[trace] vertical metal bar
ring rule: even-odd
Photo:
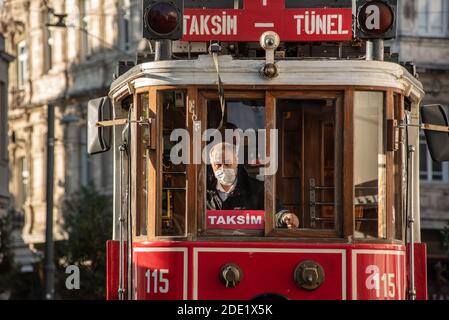
[[[409,238],[409,261],[410,267],[409,271],[410,273],[409,296],[409,300],[416,300],[415,276],[414,263],[414,213],[413,206],[414,184],[414,160],[415,146],[409,144],[408,149],[409,173],[409,209],[408,216]]]
[[[172,59],[172,44],[171,40],[161,39],[162,40],[157,40],[155,44],[155,61],[159,61],[170,60]]]
[[[367,40],[366,43],[366,60],[369,61],[373,60],[373,42],[371,40]]]
[[[124,157],[126,150],[126,145],[122,144],[119,148],[120,154],[120,166],[121,170],[120,175],[120,205],[119,228],[119,277],[118,294],[119,300],[124,300],[124,294],[125,290],[124,285],[124,279],[125,277],[124,272],[125,268],[124,263],[124,227],[125,219],[123,215],[123,206],[124,208],[123,199],[123,176],[125,172],[124,169]]]
[[[129,148],[127,149],[131,152],[128,153],[128,175],[127,186],[128,190],[127,195],[127,251],[127,290],[128,288],[127,294],[128,300],[132,300],[133,296],[132,257],[132,244],[133,230],[132,225],[133,221],[132,216],[132,205],[131,201],[132,185],[132,166],[131,143],[132,143],[131,134],[132,106],[129,113],[129,120],[128,140],[127,138]]]
[[[384,61],[384,40],[382,39],[375,39],[373,42],[373,59],[377,61]]]
[[[55,116],[54,111],[54,105],[50,104],[48,105],[47,122],[47,161],[46,168],[47,172],[46,187],[46,202],[47,206],[46,211],[46,231],[45,254],[45,299],[50,300],[54,300],[54,274],[55,270],[54,259],[53,223],[53,204],[54,182],[54,120]]]
[[[310,178],[309,180],[310,196],[309,194],[310,216],[310,224],[313,229],[316,225],[316,182],[314,178]]]

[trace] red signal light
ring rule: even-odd
[[[391,39],[396,37],[396,24],[397,0],[357,0],[357,27],[356,36],[362,39]]]
[[[166,2],[160,2],[156,3],[147,9],[145,16],[145,24],[155,33],[161,35],[166,35],[170,34],[175,31],[178,26],[180,16],[175,6],[170,3]]]

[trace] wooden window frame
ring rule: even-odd
[[[332,90],[321,91],[308,89],[310,90],[299,90],[294,92],[281,90],[277,91],[266,91],[266,131],[277,128],[276,119],[276,101],[280,99],[311,100],[309,99],[331,99],[335,100],[335,118],[336,122],[335,131],[336,137],[341,143],[335,145],[335,184],[336,188],[335,201],[335,228],[331,230],[321,229],[286,229],[276,228],[274,224],[274,219],[276,192],[276,175],[265,176],[265,237],[275,237],[314,238],[342,238],[342,227],[345,217],[343,217],[343,205],[344,201],[342,194],[344,176],[343,165],[343,149],[341,148],[344,131],[343,102],[344,92]],[[270,136],[268,133],[267,140],[267,149],[270,150]],[[302,188],[304,188],[304,181],[302,181]]]
[[[336,178],[337,191],[336,200],[337,204],[335,230],[306,229],[290,230],[275,228],[274,223],[273,215],[275,187],[274,183],[275,179],[274,175],[265,177],[265,229],[263,232],[259,231],[245,231],[239,230],[240,236],[255,237],[259,236],[264,237],[266,241],[272,238],[342,238],[342,229],[344,218],[342,214],[344,201],[342,198],[343,155],[343,151],[336,152],[336,161],[340,162]],[[289,98],[301,100],[316,99],[335,99],[336,103],[336,122],[339,128],[335,131],[340,142],[343,138],[343,109],[344,91],[329,90],[325,91],[309,90],[298,91],[280,90],[257,90],[243,89],[240,91],[227,91],[225,97],[235,99],[243,98],[250,99],[265,99],[265,129],[269,132],[270,129],[276,129],[275,114],[275,101],[279,98]],[[206,189],[205,180],[206,164],[200,164],[197,176],[198,185],[197,212],[197,218],[199,229],[199,236],[204,237],[222,236],[235,237],[229,231],[223,230],[207,230],[205,227],[205,196]],[[207,124],[207,101],[213,99],[218,99],[218,94],[214,91],[205,91],[200,91],[198,100],[200,119],[203,129]],[[268,133],[267,137],[267,148],[269,151],[270,145],[270,136]],[[207,144],[202,142],[202,149]]]
[[[195,212],[195,200],[196,196],[195,175],[196,170],[195,165],[189,163],[186,167],[187,172],[186,189],[186,215],[185,234],[178,236],[166,236],[162,235],[162,221],[160,215],[162,208],[162,172],[161,168],[162,162],[162,146],[161,139],[163,139],[162,131],[163,121],[161,96],[164,92],[171,91],[184,91],[186,94],[186,127],[191,137],[193,133],[193,121],[190,115],[189,107],[190,103],[196,104],[196,88],[183,86],[156,86],[136,89],[134,96],[134,105],[138,107],[133,109],[132,116],[133,121],[141,118],[142,114],[139,95],[147,93],[149,98],[149,111],[150,117],[157,120],[151,134],[154,134],[157,141],[155,150],[143,150],[142,143],[132,143],[131,150],[132,162],[137,164],[132,168],[133,182],[132,202],[133,210],[133,236],[136,241],[143,241],[155,239],[165,240],[176,239],[174,240],[192,239],[196,233]],[[144,157],[144,152],[146,152],[147,162],[147,191],[149,195],[155,195],[147,198],[147,235],[137,235],[136,231],[140,228],[139,222],[136,218],[141,216],[144,199],[143,195],[140,191],[143,187],[143,179],[137,179],[139,170],[142,170],[143,161],[139,161]],[[138,124],[132,124],[132,136],[139,138]],[[191,151],[193,142],[191,141]]]
[[[133,235],[135,241],[158,240],[188,240],[259,241],[321,241],[365,243],[384,243],[403,244],[404,240],[394,239],[394,226],[390,218],[387,222],[387,239],[354,239],[354,166],[354,144],[353,140],[354,128],[354,91],[384,91],[386,102],[386,110],[393,109],[393,94],[400,94],[402,107],[404,96],[402,90],[382,87],[344,86],[315,87],[305,86],[280,86],[266,87],[232,86],[225,91],[226,97],[235,99],[242,98],[254,99],[265,97],[266,113],[266,129],[275,128],[275,122],[267,120],[275,116],[275,101],[279,98],[306,99],[338,99],[336,116],[341,123],[340,130],[335,130],[341,142],[341,156],[339,167],[336,171],[340,176],[335,179],[340,188],[340,194],[336,197],[339,209],[336,230],[294,230],[274,229],[270,213],[266,218],[266,227],[264,232],[234,236],[227,231],[204,230],[205,191],[205,164],[187,164],[186,199],[186,237],[161,236],[159,232],[160,223],[158,219],[162,192],[158,188],[162,180],[161,173],[156,170],[160,165],[161,150],[159,142],[155,151],[150,152],[148,164],[148,193],[157,195],[148,197],[147,228],[147,236],[136,236],[136,225],[134,220]],[[150,111],[157,118],[156,125],[157,139],[161,138],[160,93],[169,90],[183,90],[187,92],[186,101],[187,114],[186,125],[191,138],[193,135],[193,122],[191,110],[192,105],[204,130],[207,123],[207,99],[218,99],[215,86],[154,86],[136,89],[134,96],[134,105],[138,106],[138,93],[148,93]],[[135,179],[137,166],[133,166],[133,206],[134,219],[138,216],[136,192],[141,184]],[[269,212],[267,204],[267,190],[273,190],[275,175],[265,180],[265,211]],[[131,152],[133,163],[138,163],[137,159],[142,156],[141,150],[132,143]],[[139,108],[134,108],[132,117],[137,120],[139,116]],[[387,197],[392,198],[392,188],[387,185]],[[387,216],[392,217],[391,209],[387,204]],[[387,159],[387,164],[392,168],[393,163]],[[191,150],[193,150],[193,139],[191,139]],[[267,141],[269,150],[269,134]],[[134,124],[131,130],[136,130]],[[202,142],[202,148],[206,143]]]
[[[258,236],[263,237],[265,232],[257,230],[238,230],[240,235],[232,235],[230,231],[226,230],[207,230],[206,225],[206,214],[206,173],[207,165],[201,161],[201,165],[197,165],[197,179],[196,177],[198,191],[197,193],[197,207],[198,237],[213,237],[215,236],[239,239],[242,237],[249,237],[254,238]],[[207,104],[209,100],[214,100],[218,99],[218,95],[215,88],[215,90],[202,90],[198,92],[198,118],[201,122],[202,130],[207,129]],[[252,90],[248,88],[239,90],[229,90],[225,92],[225,99],[265,99],[265,95],[264,90]],[[207,144],[202,141],[201,144],[201,150],[203,150]]]

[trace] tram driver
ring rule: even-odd
[[[207,191],[207,210],[264,210],[264,184],[263,182],[249,176],[243,165],[238,164],[236,147],[228,143],[219,143],[212,147],[209,153],[211,166],[213,171],[213,176],[209,175]],[[277,202],[276,227],[293,229],[299,227],[299,220],[296,215],[283,208],[281,204]]]

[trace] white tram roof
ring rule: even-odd
[[[396,88],[404,91],[406,96],[414,102],[419,102],[424,97],[423,85],[403,67],[396,63],[381,61],[316,59],[298,60],[283,60],[276,63],[279,69],[279,77],[270,80],[264,79],[258,72],[266,62],[262,60],[251,60],[233,59],[232,56],[225,55],[219,57],[219,68],[222,81],[226,85],[244,85],[248,86],[261,85],[265,86],[272,85],[338,86],[363,86]],[[149,62],[140,64],[134,67],[114,81],[111,86],[110,97],[114,99],[119,99],[127,94],[132,86],[134,89],[149,86],[177,85],[181,86],[194,85],[217,85],[217,76],[212,57],[208,55],[203,55],[195,60],[176,60]]]

